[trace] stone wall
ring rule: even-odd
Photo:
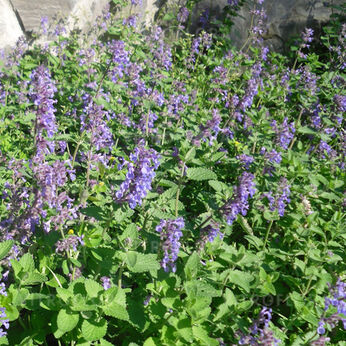
[[[20,36],[39,29],[41,17],[47,16],[50,20],[57,16],[68,16],[71,23],[74,18],[78,18],[80,28],[82,28],[93,22],[97,16],[101,14],[103,8],[110,0],[4,0],[0,0],[0,48],[13,45]],[[320,28],[328,19],[331,13],[331,9],[327,7],[326,3],[342,4],[344,0],[265,0],[263,6],[267,14],[267,23],[268,31],[264,34],[265,44],[277,51],[281,50],[288,38],[299,33],[306,27]],[[231,38],[236,46],[241,46],[246,39],[251,20],[248,6],[244,6],[240,12],[240,16],[235,19],[235,24],[230,34]],[[148,26],[152,24],[156,14],[162,4],[166,4],[167,0],[142,0],[141,4],[131,9],[131,13],[138,13],[141,22]],[[209,7],[216,18],[221,13],[228,0],[202,0],[197,6],[192,15],[196,23],[198,13]],[[168,0],[177,8],[182,1],[174,0]],[[129,9],[123,10],[123,16],[127,15]]]

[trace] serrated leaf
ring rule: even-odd
[[[212,346],[218,346],[219,344],[219,342],[215,339],[209,337],[207,331],[201,326],[193,326],[192,328],[193,334],[196,340],[197,340],[203,343],[201,344]]]
[[[243,288],[245,291],[249,293],[250,291],[250,283],[252,282],[253,278],[254,277],[250,274],[246,272],[237,270],[232,270],[234,271],[230,271],[228,277],[228,281]]]
[[[217,179],[217,175],[212,171],[208,169],[204,168],[188,168],[187,171],[187,177],[192,180],[198,181],[209,180],[215,180]]]
[[[47,279],[47,277],[37,272],[29,272],[29,273],[21,282],[22,285],[34,285],[39,284],[46,281]]]
[[[137,261],[137,252],[133,251],[130,251],[126,253],[126,261],[128,266],[133,267],[136,265]]]
[[[88,341],[94,341],[98,340],[102,338],[106,335],[107,329],[107,323],[105,319],[100,320],[102,321],[96,322],[97,321],[84,320],[82,324],[81,330],[83,338]]]
[[[119,319],[129,321],[129,316],[127,311],[126,302],[126,296],[124,290],[120,289],[117,287],[112,287],[106,291],[105,290],[104,297],[104,304],[102,307],[103,312],[108,316],[111,316]]]
[[[103,291],[103,287],[100,284],[93,280],[89,279],[88,278],[85,282],[85,288],[87,292],[89,297],[97,297],[99,293],[99,292]]]
[[[57,325],[59,329],[60,330],[64,332],[68,332],[74,329],[77,325],[79,321],[79,314],[77,313],[71,313],[66,310],[67,309],[63,309],[59,311],[57,318]]]
[[[101,221],[105,219],[105,214],[104,216],[103,210],[101,207],[95,206],[91,206],[86,208],[81,209],[81,212],[85,215],[92,217],[99,221]]]
[[[56,288],[57,294],[57,296],[62,299],[66,304],[67,302],[67,301],[71,296],[72,298],[73,293],[71,292],[67,289],[59,287]]]
[[[221,192],[223,187],[223,184],[220,182],[216,180],[209,180],[208,183],[216,192]]]
[[[136,255],[136,262],[134,266],[131,266],[129,263],[128,266],[129,270],[133,272],[140,273],[140,272],[153,271],[158,270],[160,267],[159,263],[157,260],[157,255],[155,254],[143,254],[135,251]],[[135,252],[133,250],[132,253],[134,253]]]
[[[32,254],[27,253],[23,255],[19,262],[25,273],[26,272],[30,272],[34,271],[35,267],[35,266]]]
[[[186,263],[184,270],[186,276],[188,280],[190,280],[194,278],[197,275],[200,258],[196,252],[194,252],[189,258],[187,262]]]
[[[66,280],[62,275],[58,274],[54,274],[55,276],[50,280],[45,282],[46,285],[52,287],[56,288],[66,283]],[[59,282],[57,281],[58,279],[59,281]]]
[[[7,240],[5,241],[0,243],[0,260],[2,260],[9,252],[11,250],[14,243],[13,240]]]

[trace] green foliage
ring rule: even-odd
[[[177,18],[178,6],[167,13],[163,5],[156,18],[165,31],[166,36],[155,26],[147,32],[131,25],[132,17],[124,20],[106,14],[86,36],[74,31],[69,36],[57,35],[46,49],[38,45],[22,51],[18,46],[0,72],[0,250],[2,284],[0,288],[1,329],[8,334],[0,339],[0,344],[19,345],[59,344],[64,345],[234,345],[253,330],[253,322],[286,345],[307,345],[319,339],[317,329],[322,320],[331,344],[340,345],[346,337],[341,323],[328,324],[328,318],[343,319],[336,303],[325,311],[325,298],[336,294],[331,287],[346,281],[345,272],[344,113],[345,105],[343,51],[343,5],[337,8],[319,41],[310,51],[300,43],[291,47],[290,57],[271,52],[265,60],[263,47],[256,45],[256,32],[251,28],[248,39],[240,51],[234,48],[228,37],[233,18],[241,6],[254,5],[248,1],[229,2],[217,21],[210,20],[200,34],[189,34],[197,0],[183,4],[190,12],[185,22],[180,24]],[[268,323],[258,322],[266,308],[272,309]],[[123,1],[113,0],[112,9],[119,9],[126,5]],[[252,336],[251,344],[263,344],[258,333]],[[37,77],[39,67],[44,67],[45,75]]]

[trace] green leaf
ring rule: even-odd
[[[237,270],[234,270],[229,272],[228,281],[237,285],[241,287],[248,293],[250,292],[250,284],[252,281],[254,277],[250,274],[246,272]]]
[[[130,251],[126,253],[126,261],[128,265],[128,266],[133,267],[136,265],[137,259],[137,253],[134,251]]]
[[[298,132],[300,133],[307,134],[314,134],[312,135],[316,134],[316,131],[311,128],[310,128],[306,126],[298,128]]]
[[[100,284],[93,280],[89,279],[88,278],[85,282],[85,288],[87,292],[89,297],[98,297],[98,294],[103,291],[103,287]]]
[[[69,312],[68,313],[66,309],[63,309],[59,311],[57,318],[57,325],[59,329],[60,330],[64,332],[68,332],[74,329],[77,325],[79,321],[79,314],[77,313],[73,313]]]
[[[208,183],[216,192],[221,192],[223,188],[223,184],[220,182],[216,180],[209,180]]]
[[[9,252],[11,250],[14,243],[14,241],[12,240],[7,240],[5,241],[0,243],[0,260],[2,260]]]
[[[50,280],[45,283],[48,286],[53,287],[55,288],[60,287],[59,283],[62,285],[66,283],[66,280],[62,275],[58,274],[54,274],[55,276]],[[56,280],[59,280],[59,282],[58,281]]]
[[[143,346],[160,346],[162,345],[160,341],[156,338],[150,337],[144,342]]]
[[[119,319],[129,321],[129,316],[127,311],[126,300],[126,296],[124,290],[117,287],[112,287],[105,291],[103,296],[104,298],[104,304],[102,307],[103,312],[108,316],[111,316]]]
[[[185,160],[183,160],[187,163],[192,160],[193,160],[196,154],[196,150],[195,147],[192,147],[187,153],[185,156]]]
[[[192,180],[198,181],[207,180],[215,180],[217,179],[217,175],[212,171],[208,169],[204,168],[188,168],[187,171],[187,177]]]
[[[128,267],[130,271],[137,273],[149,271],[156,271],[161,268],[160,267],[159,263],[157,260],[157,255],[155,254],[144,254],[137,252],[131,251],[131,252],[136,254],[136,261],[134,266],[133,266],[128,263]],[[133,256],[134,259],[134,255],[130,255]]]
[[[186,276],[188,280],[190,280],[194,278],[197,275],[200,259],[197,253],[195,251],[189,258],[187,262],[186,263],[184,270]]]
[[[92,217],[99,221],[101,221],[105,219],[105,214],[104,216],[103,210],[101,207],[95,206],[91,206],[83,209],[81,209],[81,212],[85,215]]]
[[[219,343],[216,339],[212,338],[209,337],[207,331],[201,326],[193,326],[192,328],[193,334],[196,340],[197,341],[202,342],[203,345],[214,346],[218,346],[219,344]]]
[[[47,279],[47,277],[37,272],[29,272],[29,273],[26,277],[25,276],[21,282],[22,285],[36,285],[46,281]]]
[[[100,320],[102,321],[95,322],[97,321],[84,320],[82,324],[81,331],[83,336],[85,340],[90,341],[94,341],[98,340],[102,338],[106,335],[107,329],[107,323],[105,319]]]
[[[211,285],[199,280],[195,280],[193,281],[189,281],[185,282],[185,286],[186,292],[189,297],[217,297],[221,296],[222,292],[221,290],[217,290],[212,286]]]
[[[27,253],[23,255],[19,262],[25,273],[26,272],[33,272],[35,268],[35,265],[32,254]]]

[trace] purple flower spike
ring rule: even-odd
[[[123,159],[123,163],[117,168],[122,169],[125,165],[128,169],[125,181],[120,185],[119,189],[116,193],[115,196],[118,202],[123,202],[127,201],[133,210],[137,205],[141,205],[149,190],[151,190],[151,183],[155,176],[155,171],[159,165],[159,154],[153,149],[146,149],[142,140],[138,146],[130,156],[130,161]]]
[[[181,245],[179,241],[183,234],[182,235],[181,229],[185,226],[183,217],[180,217],[174,220],[171,219],[167,220],[161,220],[159,225],[156,227],[156,231],[160,233],[161,244],[164,256],[161,262],[162,267],[167,273],[170,269],[173,273],[176,271],[176,265],[175,263],[178,257],[179,250]]]
[[[273,336],[273,332],[269,328],[269,323],[272,317],[272,310],[264,306],[260,312],[258,317],[249,328],[249,335],[242,334],[244,333],[238,331],[237,334],[240,339],[238,343],[240,345],[277,345],[281,342]]]
[[[256,191],[255,186],[254,180],[254,176],[250,173],[244,172],[239,180],[239,185],[235,189],[235,197],[229,201],[222,207],[223,213],[226,218],[227,223],[230,225],[236,220],[238,214],[246,215],[249,207],[248,199],[254,195]]]
[[[182,9],[181,7],[178,13],[177,18],[180,23],[185,23],[187,21],[189,14],[189,12],[187,8],[186,7],[182,7]]]

